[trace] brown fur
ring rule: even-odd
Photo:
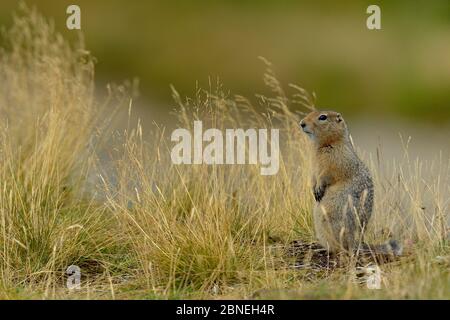
[[[316,200],[314,211],[314,222],[316,235],[321,245],[333,252],[344,250],[354,250],[361,244],[364,231],[372,213],[374,190],[371,174],[366,166],[357,155],[351,142],[346,123],[339,113],[331,111],[314,111],[308,115],[301,122],[304,132],[312,139],[315,149],[314,155],[313,190]],[[326,116],[326,120],[319,120],[319,116]]]

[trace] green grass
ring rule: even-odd
[[[169,84],[174,84],[183,95],[190,95],[195,89],[195,80],[207,87],[208,78],[219,76],[230,91],[251,96],[260,92],[268,94],[260,80],[261,65],[255,57],[262,55],[274,62],[281,78],[302,83],[305,87],[318,93],[320,105],[336,108],[352,117],[356,115],[399,115],[423,122],[448,124],[450,97],[448,56],[450,56],[449,37],[449,1],[441,0],[412,5],[407,0],[378,2],[382,9],[382,31],[368,31],[365,24],[368,1],[337,3],[328,0],[316,1],[232,1],[228,0],[214,1],[159,0],[135,2],[127,5],[123,0],[78,0],[82,13],[82,27],[89,49],[93,51],[99,62],[96,66],[97,79],[104,83],[137,77],[141,80],[140,90],[146,106],[167,122],[171,120],[167,115],[167,107],[171,105]],[[69,0],[27,0],[28,4],[36,7],[55,22],[56,28],[68,39],[75,39],[77,33],[66,29],[66,8],[73,3]],[[9,26],[18,1],[6,0],[0,2],[0,24]]]

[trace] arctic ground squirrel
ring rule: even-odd
[[[373,211],[374,195],[374,186],[372,177],[368,168],[358,156],[355,150],[346,124],[341,114],[333,111],[313,111],[304,118],[300,123],[302,130],[310,138],[314,145],[313,176],[313,192],[315,200],[313,215],[314,227],[317,239],[321,245],[331,252],[339,252],[343,251],[352,252],[359,250],[369,250],[375,254],[391,254],[396,256],[402,254],[402,247],[396,240],[391,240],[386,243],[377,245],[368,245],[363,242],[364,233]]]

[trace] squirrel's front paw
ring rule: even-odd
[[[318,202],[320,202],[322,199],[325,193],[326,189],[326,185],[317,185],[319,186],[315,186],[313,191],[315,200]]]

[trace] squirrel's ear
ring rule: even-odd
[[[342,122],[343,119],[342,118],[341,114],[337,114],[336,119],[336,120],[338,123]]]

